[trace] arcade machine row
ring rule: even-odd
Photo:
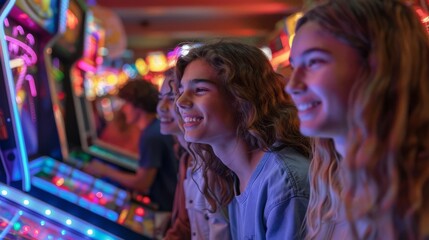
[[[106,232],[105,231],[31,196],[25,192],[30,190],[30,176],[27,165],[28,161],[19,114],[16,102],[15,86],[10,69],[13,67],[9,64],[7,42],[14,42],[16,52],[19,48],[23,48],[20,57],[15,58],[15,64],[29,60],[27,53],[32,50],[28,48],[27,43],[10,36],[5,36],[3,25],[0,25],[0,45],[2,56],[0,60],[1,65],[0,76],[0,144],[1,168],[0,199],[0,239],[92,239],[120,239]],[[0,21],[9,24],[5,17],[13,8],[15,1],[0,1]],[[16,27],[16,35],[25,35],[22,30]],[[32,35],[25,36],[31,41]]]
[[[47,1],[47,2],[20,0],[12,8],[8,17],[4,20],[5,36],[8,54],[3,55],[9,57],[9,75],[13,79],[16,93],[16,104],[23,130],[23,137],[26,151],[30,160],[30,168],[32,189],[29,194],[60,209],[66,209],[70,213],[78,217],[83,215],[85,220],[122,238],[143,238],[142,233],[152,233],[152,222],[151,212],[130,204],[130,197],[127,192],[88,175],[59,161],[67,151],[67,146],[61,144],[60,139],[66,139],[63,123],[55,120],[62,118],[61,106],[58,102],[54,85],[50,80],[52,44],[59,38],[58,33],[64,32],[61,26],[65,24],[68,1]],[[72,1],[69,10],[69,19],[74,19],[80,16],[84,19],[85,12],[81,1]],[[77,35],[83,36],[78,30]],[[69,22],[69,27],[75,26]],[[79,51],[78,44],[75,50]]]
[[[154,213],[135,201],[131,202],[131,195],[124,190],[88,175],[60,161],[70,162],[72,154],[68,154],[69,143],[65,126],[72,126],[72,131],[76,131],[72,120],[75,113],[67,111],[75,109],[69,105],[74,101],[66,96],[72,96],[72,88],[67,83],[71,78],[74,68],[74,62],[81,57],[86,27],[86,7],[82,1],[71,1],[68,10],[66,21],[67,28],[64,34],[48,40],[42,41],[46,36],[45,30],[51,25],[47,23],[36,25],[41,21],[26,12],[11,14],[6,23],[6,37],[14,38],[30,46],[27,50],[31,49],[30,53],[18,51],[15,42],[9,42],[8,48],[16,87],[18,93],[17,102],[20,110],[27,150],[29,154],[33,188],[30,194],[62,209],[67,208],[69,212],[77,216],[85,216],[85,220],[123,238],[144,238],[143,235],[153,236],[154,228]],[[15,60],[23,56],[29,61],[20,64]],[[24,13],[28,15],[25,22],[20,21]],[[18,28],[23,34],[13,35]],[[74,161],[83,161],[75,156]],[[45,58],[37,59],[38,55]],[[37,30],[38,25],[41,30]]]
[[[95,22],[92,12],[87,8],[83,15],[76,6],[78,1],[71,1],[67,21],[67,29],[64,34],[57,39],[52,47],[51,62],[47,66],[51,83],[53,103],[53,109],[58,111],[55,115],[61,142],[63,157],[66,167],[62,167],[63,163],[55,163],[55,174],[47,174],[46,178],[51,184],[58,185],[56,181],[63,178],[66,180],[61,184],[62,192],[54,188],[51,193],[67,201],[71,201],[79,206],[90,210],[96,224],[115,230],[115,234],[128,238],[134,234],[140,239],[144,236],[153,237],[156,231],[155,226],[156,221],[154,213],[149,205],[150,199],[139,195],[135,196],[123,189],[91,176],[78,170],[86,163],[95,158],[104,161],[114,160],[120,163],[127,162],[137,162],[137,160],[123,160],[128,157],[118,151],[94,144],[91,140],[94,125],[91,119],[93,109],[84,86],[88,79],[95,76],[102,59],[98,52],[104,41],[104,32]],[[43,169],[46,165],[50,165],[51,160],[37,162],[37,169]],[[86,176],[84,177],[70,177],[67,171],[72,171],[73,175]],[[68,197],[64,197],[62,191],[66,191]],[[94,148],[100,150],[94,152]],[[106,154],[96,154],[101,152]]]
[[[138,153],[133,153],[120,146],[110,143],[101,139],[100,134],[105,126],[103,123],[107,114],[112,116],[114,111],[118,110],[119,102],[115,96],[106,94],[107,89],[111,88],[113,84],[109,84],[107,79],[99,77],[101,66],[103,61],[102,50],[106,49],[104,44],[105,40],[105,30],[101,27],[100,20],[91,15],[89,15],[88,20],[83,57],[76,63],[72,69],[71,74],[72,95],[74,100],[74,105],[76,114],[74,119],[77,123],[79,131],[71,133],[69,140],[73,145],[77,145],[86,153],[111,163],[125,170],[136,171],[138,166]],[[85,164],[81,161],[74,164],[80,165]],[[75,150],[72,154],[78,154]]]

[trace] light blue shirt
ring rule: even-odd
[[[218,207],[217,212],[210,212],[211,207],[201,191],[204,181],[202,169],[200,167],[196,172],[192,172],[192,167],[189,167],[187,171],[187,177],[184,181],[184,185],[186,200],[186,206],[189,218],[191,229],[191,236],[192,240],[231,240],[227,209],[225,209]]]
[[[240,240],[263,239],[286,240],[295,239],[303,239],[304,234],[303,229],[304,220],[309,198],[309,190],[308,171],[310,161],[300,154],[290,148],[286,148],[278,152],[269,152],[265,153],[254,171],[244,192],[237,196],[229,205],[229,212],[231,232],[233,239]]]

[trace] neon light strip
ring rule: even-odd
[[[25,52],[26,54],[22,56],[30,55],[23,59],[26,60],[26,64],[28,65],[32,65],[36,63],[37,61],[37,56],[34,50],[28,45],[17,39],[10,36],[7,36],[5,37],[6,41],[9,41],[10,45],[9,45],[11,50],[15,50],[15,51],[20,48],[22,48]],[[18,48],[15,47],[17,46]]]
[[[37,92],[33,76],[29,74],[28,73],[25,77],[25,81],[26,79],[29,83],[30,87],[30,92],[33,97],[37,96]]]
[[[0,183],[0,192],[1,196],[10,200],[24,207],[25,208],[33,211],[40,215],[45,217],[53,221],[69,227],[85,236],[95,239],[115,240],[120,238],[109,233],[104,230],[93,225],[85,221],[44,202],[36,198],[26,194],[16,189]]]
[[[17,37],[19,33],[19,35],[24,35],[24,30],[22,26],[18,25],[19,26],[14,27],[12,33],[14,37]]]
[[[37,95],[37,89],[35,85],[34,77],[32,75],[28,74],[26,74],[27,70],[27,66],[28,65],[24,64],[20,67],[22,67],[21,71],[19,73],[15,89],[17,93],[20,89],[21,90],[24,80],[28,81],[30,88],[30,92],[33,97],[36,97]],[[25,62],[25,59],[24,61],[21,62]]]
[[[90,72],[94,73],[96,69],[93,65],[89,64],[82,60],[78,62],[78,67],[82,70],[86,72]]]
[[[64,33],[66,30],[67,20],[67,11],[69,7],[69,0],[62,0],[61,2],[60,0],[59,15],[59,19],[58,30],[59,34]]]
[[[15,90],[17,93],[22,87],[22,86],[24,79],[25,76],[27,71],[27,66],[24,60],[24,65],[22,66],[23,70],[22,68],[17,78],[18,78],[16,83]]]
[[[19,74],[16,85],[15,91],[18,92],[22,87],[24,80],[27,80],[29,83],[31,95],[35,98],[37,95],[37,90],[34,81],[34,77],[28,74],[27,73],[27,67],[33,65],[37,62],[37,56],[35,51],[30,47],[35,44],[34,36],[31,34],[26,34],[26,38],[30,45],[28,45],[18,39],[14,38],[20,35],[25,35],[25,30],[19,25],[13,28],[13,37],[7,35],[5,38],[9,43],[9,51],[13,53],[19,54],[19,49],[23,50],[25,54],[18,58],[23,60],[24,64],[19,72]],[[9,22],[7,21],[7,22],[9,26]],[[10,60],[12,61],[16,59]]]
[[[16,96],[13,86],[14,86],[12,73],[10,69],[9,62],[3,59],[4,69],[5,79],[7,82],[8,90],[11,96],[11,103],[10,105],[13,117],[16,121],[15,122],[15,131],[16,133],[15,140],[18,146],[17,150],[18,150],[20,157],[20,163],[22,170],[21,177],[22,175],[22,187],[24,191],[29,191],[31,187],[31,182],[28,165],[28,158],[25,145],[24,140],[21,123],[18,119],[20,119],[17,104],[15,100]],[[15,3],[15,0],[11,0],[6,3],[3,11],[0,16],[0,23],[4,22],[7,15]],[[0,38],[0,42],[1,46],[2,56],[9,56],[9,53],[5,51],[7,51],[7,46],[6,42],[4,38]],[[0,29],[0,36],[5,36],[3,25]]]

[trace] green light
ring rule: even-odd
[[[15,231],[19,231],[21,228],[22,227],[20,223],[19,222],[15,222],[17,223],[14,223],[13,228]]]

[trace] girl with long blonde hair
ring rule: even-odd
[[[416,14],[411,7],[398,0],[331,0],[318,5],[306,12],[296,26],[296,36],[292,45],[290,60],[294,69],[286,89],[296,104],[299,112],[301,132],[308,136],[317,137],[314,146],[310,173],[311,194],[307,217],[307,239],[429,239],[429,39],[428,35]]]

